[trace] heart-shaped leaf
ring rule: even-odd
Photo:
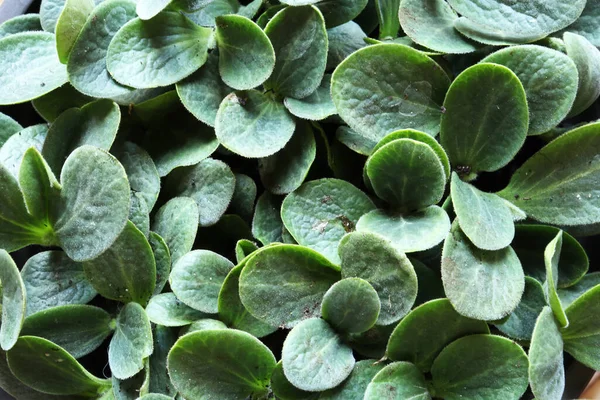
[[[119,379],[126,379],[131,377],[143,369],[144,365],[144,359],[150,356],[153,351],[153,343],[151,326],[147,316],[143,308],[138,303],[127,303],[120,312],[116,320],[115,332],[109,346],[108,355],[109,363],[113,376]]]
[[[95,397],[109,389],[111,385],[110,380],[97,378],[91,374],[67,352],[59,346],[45,339],[32,336],[22,336],[11,350],[7,352],[8,365],[13,374],[21,381],[30,387],[43,393],[59,395],[71,395],[78,394]]]
[[[339,65],[332,77],[332,97],[341,118],[360,134],[377,142],[390,132],[400,129],[412,128],[434,135],[439,131],[442,104],[444,96],[450,84],[450,80],[441,67],[430,58],[418,51],[402,45],[394,44],[387,44],[368,47],[357,51]]]
[[[326,321],[316,318],[311,318],[301,322],[293,328],[284,342],[282,352],[282,363],[285,376],[297,388],[307,391],[321,391],[334,388],[344,381],[351,373],[355,363],[351,348],[344,344],[341,339]]]
[[[600,74],[598,70],[600,67],[600,51],[584,37],[567,31],[564,35],[564,42],[567,54],[575,62],[579,75],[579,84],[576,99],[568,116],[574,116],[580,114],[593,104],[600,96]]]
[[[150,20],[144,21],[138,18],[130,21],[119,30],[110,43],[106,59],[108,70],[114,79],[124,85],[140,89],[167,86],[175,83],[191,74],[203,65],[207,58],[207,48],[211,30],[206,28],[199,27],[179,12],[163,11]]]
[[[192,308],[177,299],[174,293],[164,293],[153,296],[150,300],[146,308],[147,315],[150,321],[158,325],[169,327],[177,327],[189,325],[195,321],[206,317],[206,314]]]
[[[454,24],[459,18],[455,11],[443,0],[409,0],[400,2],[399,19],[402,29],[412,40],[420,45],[432,50],[444,53],[457,54],[469,53],[477,50],[477,46],[454,29]]]
[[[445,112],[441,119],[441,142],[448,155],[453,166],[467,168],[471,174],[482,171],[495,171],[506,165],[516,154],[524,143],[529,128],[529,118],[527,101],[525,91],[518,77],[509,69],[500,65],[481,63],[466,69],[452,83],[444,101]]]
[[[532,391],[537,398],[541,399],[558,400],[562,399],[565,383],[565,374],[563,362],[563,341],[552,311],[549,307],[545,307],[537,319],[531,340],[529,352],[529,379]]]
[[[441,243],[447,235],[450,229],[450,220],[447,214],[441,207],[435,206],[431,206],[422,210],[405,214],[401,214],[385,211],[380,209],[372,211],[362,216],[356,225],[356,231],[376,234],[390,241],[393,246],[398,250],[402,252],[414,252],[427,250]]]
[[[299,7],[287,7],[276,14],[269,22],[265,28],[265,32],[272,43],[275,52],[276,60],[273,72],[265,83],[265,87],[273,90],[282,96],[300,99],[306,97],[316,90],[321,82],[326,67],[328,42],[323,14],[315,7],[310,5]]]
[[[460,337],[476,334],[489,334],[489,328],[485,322],[464,317],[456,312],[448,299],[436,299],[421,305],[410,312],[395,328],[389,340],[386,352],[388,358],[395,361],[406,361],[410,362],[423,372],[429,372],[435,359],[445,347]],[[439,330],[439,326],[445,326],[443,330]]]
[[[267,394],[270,377],[276,364],[275,358],[270,350],[256,338],[245,332],[234,330],[204,330],[188,334],[180,338],[175,344],[169,353],[168,362],[169,373],[176,388],[185,398],[200,399],[206,398],[207,394],[226,400],[232,400],[255,396],[259,397]],[[197,362],[198,357],[202,357],[207,362],[201,363]]]
[[[291,139],[282,150],[271,156],[259,160],[259,171],[262,183],[272,194],[287,194],[299,188],[305,179],[316,157],[316,144],[312,128],[307,122],[299,121],[296,126],[296,130]]]
[[[536,279],[526,276],[525,279],[525,289],[523,295],[519,304],[508,317],[504,322],[495,325],[502,333],[514,339],[521,340],[531,340],[537,318],[543,308],[547,305],[546,296],[543,287]]]
[[[21,272],[27,298],[27,316],[49,308],[73,304],[85,304],[92,300],[98,293],[87,280],[82,264],[74,262],[64,253],[60,251],[45,251],[37,254],[28,259]]]
[[[499,64],[507,67],[515,73],[523,85],[526,94],[529,111],[529,128],[528,135],[536,135],[544,133],[555,127],[569,114],[577,93],[578,79],[577,67],[573,61],[563,53],[544,47],[532,45],[516,46],[500,50],[483,59],[482,62]],[[540,70],[544,71],[543,75],[535,72]]]
[[[6,37],[0,40],[0,58],[1,62],[0,75],[0,85],[3,89],[0,95],[0,105],[15,104],[30,101],[50,92],[66,83],[68,79],[66,68],[59,60],[55,45],[55,36],[45,32],[24,32]],[[13,78],[19,75],[19,79]]]
[[[100,294],[107,298],[124,302],[137,302],[145,306],[153,293],[156,281],[156,264],[152,250],[145,235],[135,227],[133,223],[128,221],[125,228],[110,248],[98,257],[83,264],[85,273],[89,281]]]
[[[498,320],[508,315],[518,306],[525,287],[523,270],[515,252],[510,246],[496,251],[488,251],[479,249],[473,245],[455,222],[444,244],[442,256],[442,276],[445,292],[454,307],[461,315],[471,318],[483,320]]]
[[[61,114],[51,126],[49,130],[41,152],[55,174],[60,174],[63,164],[68,156],[77,148],[86,145],[94,146],[108,151],[115,139],[121,119],[121,114],[118,106],[110,100],[98,100],[84,106],[80,109],[72,108]]]
[[[453,342],[445,348],[435,360],[431,369],[436,396],[451,400],[463,398],[488,398],[519,399],[528,387],[527,373],[529,365],[527,356],[521,347],[513,341],[499,336],[482,334],[463,337]],[[489,385],[493,381],[495,385]]]
[[[167,245],[171,256],[172,262],[174,263],[185,254],[191,251],[198,229],[198,206],[193,199],[186,197],[177,197],[170,200],[160,208],[154,217],[152,225],[152,230],[161,236]]]
[[[273,326],[293,327],[305,318],[320,315],[320,309],[323,296],[332,284],[340,279],[339,268],[332,264],[324,257],[310,249],[295,245],[280,245],[266,248],[250,258],[241,273],[239,280],[239,292],[242,303],[253,316],[266,323]]]
[[[377,321],[381,307],[381,303],[377,292],[366,280],[359,278],[347,278],[335,283],[325,294],[321,306],[322,318],[330,324],[337,332],[344,333],[359,333],[364,332],[371,328]]]
[[[461,180],[457,173],[453,171],[451,185],[452,204],[461,229],[471,242],[481,249],[486,250],[498,250],[506,247],[512,243],[515,232],[512,214],[505,201],[500,197],[494,194],[481,191],[472,185]]]
[[[410,262],[406,256],[393,248],[385,239],[373,234],[356,232],[346,235],[342,240],[339,247],[339,253],[341,260],[343,278],[356,277],[364,279],[371,284],[378,294],[381,306],[377,322],[378,325],[389,325],[399,320],[406,315],[414,303],[417,292],[417,284],[416,275]]]
[[[334,263],[339,263],[337,248],[342,237],[347,233],[353,231],[360,217],[375,208],[368,196],[348,182],[335,179],[321,179],[306,183],[286,197],[282,205],[281,216],[286,228],[298,243],[318,251]]]
[[[567,3],[556,0],[541,3],[536,1],[527,1],[511,3],[506,3],[501,0],[484,1],[480,0],[450,0],[449,4],[462,16],[455,24],[456,29],[467,36],[477,41],[487,44],[496,45],[528,43],[544,38],[551,33],[562,29],[575,22],[582,12],[586,2],[581,0],[575,0]]]
[[[112,317],[107,312],[100,308],[86,305],[64,305],[46,309],[30,315],[25,319],[21,333],[22,336],[37,336],[48,340],[61,347],[75,358],[81,358],[97,349],[112,331],[111,326]]]
[[[593,123],[569,131],[548,144],[525,162],[513,175],[508,186],[498,194],[505,198],[526,212],[528,217],[545,223],[569,226],[574,225],[587,225],[600,222],[600,199],[593,188],[600,177],[600,158],[596,157],[600,150],[600,123]]]
[[[171,288],[178,299],[190,307],[209,314],[216,314],[218,311],[218,296],[223,282],[230,271],[234,266],[228,259],[214,252],[205,250],[195,250],[186,254],[177,260],[174,264],[169,280]]]
[[[26,303],[25,287],[16,265],[9,254],[4,250],[0,248],[0,280],[2,284],[2,319],[0,329],[0,345],[3,350],[8,350],[12,348],[17,341],[25,317]]]
[[[374,400],[383,398],[396,399],[404,399],[427,400],[431,399],[424,376],[413,364],[406,362],[395,362],[386,366],[375,375],[367,387],[364,398],[366,400]]]
[[[282,149],[291,138],[295,128],[295,122],[289,114],[283,104],[277,101],[270,96],[254,90],[230,93],[221,103],[216,117],[215,130],[219,142],[229,150],[244,157],[251,158],[260,158],[269,156]]]
[[[215,36],[219,50],[219,71],[224,83],[237,90],[246,90],[254,88],[262,84],[271,74],[275,65],[275,52],[269,39],[262,29],[251,20],[245,17],[236,15],[217,16]]]

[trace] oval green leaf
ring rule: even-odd
[[[55,29],[56,41],[56,47],[59,59],[63,64],[67,64],[68,59],[74,45],[79,35],[95,5],[93,0],[66,0],[63,8],[57,21]]]
[[[186,197],[177,197],[170,200],[160,208],[154,217],[152,225],[152,230],[161,236],[164,240],[168,247],[171,257],[173,263],[191,250],[195,240],[198,228],[198,207],[196,203],[193,199]]]
[[[33,31],[41,31],[42,29],[39,14],[24,14],[22,15],[16,16],[7,20],[0,25],[0,39],[13,34],[17,33]]]
[[[146,308],[146,312],[149,320],[155,324],[170,327],[179,327],[188,325],[207,316],[205,314],[186,305],[182,302],[172,293],[164,293],[153,296],[150,300]]]
[[[495,325],[501,332],[511,338],[519,340],[531,340],[535,324],[539,314],[547,304],[546,296],[543,287],[536,279],[526,276],[525,279],[525,289],[523,295],[519,304],[508,317],[504,322]]]
[[[429,400],[431,399],[424,376],[413,364],[406,362],[395,362],[386,366],[375,375],[367,387],[364,397],[365,400],[375,400],[385,398],[391,400],[413,399],[416,400]]]
[[[331,92],[330,88],[331,84],[331,75],[325,74],[319,87],[310,95],[302,99],[297,99],[290,97],[285,98],[284,103],[287,109],[294,115],[305,120],[320,121],[337,113],[337,111],[331,97]]]
[[[3,350],[10,350],[17,342],[23,323],[25,317],[26,303],[26,296],[25,287],[23,281],[15,263],[9,254],[4,250],[0,248],[0,280],[2,284],[2,319],[0,329],[0,345]]]
[[[564,35],[564,39],[567,55],[574,61],[579,73],[579,84],[576,98],[569,114],[572,117],[580,114],[592,105],[600,96],[600,51],[584,37],[567,31]]]

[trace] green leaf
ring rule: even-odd
[[[497,193],[526,212],[528,217],[546,223],[566,226],[575,225],[587,225],[600,222],[600,199],[594,189],[600,177],[600,158],[596,157],[600,149],[600,123],[594,123],[577,128],[558,137],[528,159],[513,175],[507,188]]]
[[[291,139],[282,150],[268,157],[259,160],[258,165],[261,181],[266,189],[272,193],[281,195],[290,193],[299,188],[304,181],[316,157],[316,144],[313,131],[309,123],[300,120]]]
[[[232,400],[250,397],[259,398],[267,394],[271,374],[276,364],[275,358],[270,350],[257,339],[245,332],[234,330],[205,330],[191,333],[181,337],[175,344],[168,355],[168,362],[169,372],[173,383],[183,397],[195,399],[208,399],[215,397],[225,400]],[[206,362],[200,363],[196,362],[200,356]]]
[[[106,59],[108,70],[114,79],[126,86],[143,89],[171,85],[190,75],[204,64],[207,58],[207,48],[211,30],[206,28],[199,27],[183,15],[177,12],[163,11],[150,20],[144,21],[138,18],[130,21],[119,30],[110,43]]]
[[[576,300],[582,295],[589,290],[600,283],[600,272],[594,272],[585,275],[575,284],[569,287],[561,289],[558,289],[558,294],[563,307],[568,307]],[[564,256],[565,243],[563,241],[563,251],[561,254],[561,261]],[[566,238],[563,236],[563,240]]]
[[[409,258],[409,259],[415,270],[419,284],[419,288],[415,302],[415,307],[429,301],[445,297],[442,280],[438,270],[436,271],[417,259]]]
[[[154,255],[156,266],[156,283],[153,295],[157,295],[161,293],[167,283],[171,268],[171,257],[169,249],[163,238],[155,232],[150,232],[148,239]]]
[[[276,398],[282,400],[307,400],[321,398],[318,393],[304,391],[295,387],[289,381],[285,376],[283,369],[282,363],[280,360],[273,371],[271,378],[271,389]]]
[[[513,241],[512,246],[521,261],[526,274],[543,283],[546,279],[546,269],[544,257],[544,252],[547,245],[559,233],[559,229],[554,227],[542,225],[536,225],[520,224],[516,226],[516,233]],[[558,282],[558,288],[565,288],[573,285],[579,281],[586,273],[589,267],[589,261],[584,249],[578,241],[566,232],[562,232],[563,242],[561,254],[561,262],[558,272],[558,276],[553,279]]]
[[[427,384],[424,377],[421,373],[413,364],[406,362],[395,362],[386,366],[375,375],[367,387],[364,397],[365,400],[373,400],[385,398],[392,400],[410,399],[421,400],[430,400],[431,396],[428,391]]]
[[[339,263],[337,248],[341,239],[345,234],[354,230],[356,224],[361,216],[375,208],[368,196],[351,184],[345,181],[334,179],[320,179],[303,184],[300,188],[286,197],[282,205],[281,214],[285,226],[296,241],[300,244],[315,250],[327,257],[333,263]]]
[[[42,0],[40,7],[40,19],[43,30],[49,32],[54,33],[56,24],[59,17],[65,4],[66,0]]]
[[[439,131],[442,103],[450,81],[443,69],[430,58],[417,50],[398,44],[384,44],[364,48],[355,52],[339,65],[332,76],[332,97],[341,118],[358,133],[376,142],[390,132],[400,129],[416,129],[434,135]]]
[[[159,174],[153,161],[147,152],[142,148],[131,142],[125,142],[114,150],[113,153],[122,164],[127,174],[131,190],[141,195],[145,201],[149,210],[152,210],[158,198],[161,183]]]
[[[139,400],[172,400],[172,397],[162,394],[150,393],[139,397]]]
[[[218,298],[218,310],[219,318],[231,328],[245,331],[258,338],[266,336],[274,332],[276,327],[266,324],[249,313],[242,303],[240,298],[239,289],[239,281],[241,273],[249,258],[249,257],[240,262],[237,266],[230,270],[221,287]]]
[[[190,19],[200,26],[213,27],[216,25],[216,17],[229,14],[237,14],[241,7],[238,0],[209,0],[203,2],[202,6],[192,13],[187,15]],[[254,16],[252,15],[244,15],[250,19]]]
[[[265,32],[271,41],[276,55],[275,67],[271,76],[265,83],[265,88],[274,90],[278,95],[300,99],[307,97],[319,87],[326,67],[328,44],[326,28],[322,13],[313,6],[304,6],[302,7],[287,7],[276,14],[269,22],[265,28]]]
[[[378,293],[366,280],[359,278],[347,278],[335,283],[325,294],[321,306],[322,318],[330,324],[337,332],[344,333],[361,333],[367,331],[377,322],[381,306],[381,304]]]
[[[564,341],[565,350],[582,363],[594,369],[598,369],[600,365],[599,361],[598,344],[600,341],[600,327],[598,320],[595,316],[600,315],[600,286],[595,286],[583,294],[576,300],[565,310],[567,318],[569,322],[569,326],[561,330],[562,337]]]
[[[399,8],[402,0],[375,0],[376,11],[379,22],[379,36],[381,39],[396,38],[400,29],[399,12]]]
[[[21,162],[26,152],[29,148],[34,147],[39,151],[41,150],[47,135],[48,127],[46,124],[38,124],[20,130],[9,137],[0,149],[0,162],[16,179],[18,176]]]
[[[562,231],[559,231],[555,238],[546,246],[544,253],[544,259],[546,270],[546,280],[544,284],[545,292],[550,306],[554,315],[562,328],[567,327],[569,323],[557,292],[557,286],[559,262],[562,246]]]
[[[394,324],[384,326],[376,325],[368,331],[360,334],[351,334],[344,337],[348,344],[350,346],[359,354],[365,357],[381,359],[381,358],[385,357],[385,349],[391,334],[395,326]]]
[[[33,100],[32,104],[37,113],[43,118],[50,123],[54,122],[64,111],[74,107],[80,108],[94,99],[83,94],[73,88],[73,86],[68,83],[44,95]]]
[[[310,318],[299,323],[288,335],[284,342],[282,352],[282,363],[285,376],[295,387],[307,391],[321,391],[334,388],[343,382],[351,373],[355,363],[351,348],[346,345],[326,321],[316,318]]]
[[[193,332],[204,330],[212,330],[227,329],[227,326],[222,322],[218,320],[207,318],[195,321],[191,324],[182,329],[180,335],[184,335]]]
[[[221,144],[229,150],[244,157],[251,158],[260,158],[269,156],[281,150],[291,138],[296,124],[283,105],[268,95],[254,90],[243,91],[231,93],[222,101],[216,118],[215,129],[217,138]]]
[[[97,349],[112,331],[110,324],[112,319],[110,315],[101,308],[85,305],[64,305],[46,309],[30,315],[25,319],[21,333],[22,336],[37,336],[48,340],[61,347],[75,358],[81,358]]]
[[[485,250],[499,250],[510,245],[514,237],[515,229],[511,212],[505,201],[500,197],[494,194],[481,191],[472,185],[461,180],[456,172],[452,173],[451,188],[452,203],[461,229],[471,242],[479,248]]]
[[[275,196],[268,192],[265,192],[258,198],[252,222],[252,234],[257,239],[265,246],[274,242],[283,242],[282,235],[283,224],[280,213],[280,205]]]
[[[132,191],[131,196],[131,203],[130,208],[129,219],[148,239],[150,227],[150,219],[148,207],[143,197],[139,193]]]
[[[3,89],[0,95],[0,105],[14,104],[26,102],[42,96],[65,84],[68,80],[66,68],[59,60],[55,45],[54,35],[44,32],[25,32],[8,36],[0,40],[0,85]],[[15,79],[16,75],[20,79]]]
[[[147,386],[149,375],[149,369],[147,363],[144,369],[132,377],[124,380],[117,379],[116,377],[112,377],[112,392],[115,400],[137,400],[141,396],[143,391],[146,391],[145,384]]]
[[[110,75],[107,69],[106,59],[110,42],[123,25],[136,17],[135,2],[131,0],[112,0],[105,1],[93,10],[74,44],[67,63],[67,70],[71,84],[80,92],[92,97],[110,98],[121,103],[131,103],[132,96],[149,93],[145,91],[135,91],[115,81]],[[97,23],[98,19],[104,23]]]
[[[506,165],[516,154],[522,146],[527,135],[529,124],[528,107],[525,91],[518,77],[510,70],[504,66],[486,63],[482,63],[468,68],[457,77],[451,85],[444,101],[445,112],[441,120],[441,143],[448,154],[453,167],[469,167],[472,174],[482,171],[492,172]]]
[[[363,39],[367,37],[360,25],[353,21],[348,22],[327,30],[328,40],[328,53],[326,70],[331,70],[338,66],[342,61],[356,51],[366,46],[366,45]]]
[[[176,297],[174,293],[164,293],[153,296],[150,300],[146,308],[147,315],[150,321],[158,325],[170,327],[178,327],[188,325],[195,321],[206,317],[206,314],[187,306]]]
[[[293,115],[306,120],[319,121],[336,114],[337,111],[331,97],[331,93],[330,89],[331,83],[331,75],[325,74],[319,87],[310,95],[300,100],[290,97],[286,97],[284,101],[285,106]]]
[[[42,29],[39,14],[24,14],[22,15],[16,16],[0,24],[0,39],[13,34],[32,31],[41,31]]]
[[[67,64],[71,51],[79,35],[95,5],[93,0],[66,0],[63,8],[57,21],[55,29],[56,39],[56,47],[59,59],[63,64]]]
[[[380,209],[371,211],[361,217],[356,225],[356,231],[376,234],[390,241],[393,247],[402,252],[414,252],[427,250],[434,247],[443,241],[450,229],[450,220],[447,214],[441,207],[435,206],[431,206],[422,210],[406,214],[401,214],[385,211]]]
[[[172,3],[172,0],[139,0],[135,9],[139,17],[143,20],[149,20],[157,15]]]
[[[87,280],[81,264],[73,261],[64,253],[60,251],[47,251],[36,254],[27,260],[21,272],[25,288],[27,310],[26,314],[30,315],[49,308],[73,304],[85,304],[92,300],[97,294],[94,288]]]
[[[10,116],[0,113],[0,147],[12,136],[16,133],[23,130],[23,128],[17,121],[13,120]]]
[[[475,248],[455,222],[444,244],[441,269],[445,292],[454,307],[461,315],[471,318],[483,320],[498,320],[510,314],[518,305],[524,292],[525,282],[521,264],[515,252],[510,246],[496,251],[488,251]]]
[[[220,74],[225,84],[237,90],[246,90],[254,88],[262,84],[271,74],[275,65],[275,53],[270,41],[261,28],[248,18],[236,15],[217,16],[215,36],[219,50],[219,68]]]
[[[307,318],[320,315],[320,309],[323,296],[332,284],[340,279],[339,268],[332,264],[325,258],[315,251],[296,245],[282,245],[266,248],[250,258],[241,273],[239,280],[239,292],[242,303],[253,316],[270,325],[290,328]]]
[[[438,52],[454,54],[461,54],[474,52],[478,48],[475,44],[463,36],[454,28],[454,24],[459,18],[455,11],[443,0],[409,0],[400,2],[399,17],[399,21],[404,32],[415,42],[420,45]]]
[[[29,214],[48,225],[51,205],[58,198],[61,187],[50,168],[36,148],[29,148],[24,155],[20,168],[18,179]]]
[[[223,99],[234,90],[222,81],[218,68],[219,64],[218,51],[213,50],[208,56],[206,63],[198,70],[188,77],[176,84],[177,92],[185,108],[199,120],[214,128],[219,107]]]
[[[154,345],[154,350],[149,359],[150,378],[149,387],[149,391],[153,393],[160,393],[175,397],[176,391],[169,377],[167,369],[167,359],[168,353],[178,338],[176,333],[173,329],[157,325],[153,333]]]
[[[180,258],[174,263],[169,280],[170,286],[177,298],[187,305],[193,308],[208,314],[216,314],[218,311],[218,296],[222,286],[223,282],[230,271],[234,266],[228,259],[214,252],[205,250],[195,250],[186,254]]]
[[[386,356],[393,361],[409,361],[424,373],[429,372],[435,359],[445,347],[454,341],[462,337],[474,334],[489,334],[489,328],[485,322],[467,318],[457,313],[448,299],[436,299],[423,304],[413,310],[397,325],[392,334],[387,345]],[[444,326],[443,331],[438,328]]]
[[[569,114],[577,93],[578,81],[578,75],[575,63],[567,56],[561,52],[544,47],[531,45],[506,48],[496,52],[484,58],[482,62],[499,64],[507,67],[515,73],[521,82],[525,90],[529,111],[529,128],[528,135],[539,135],[555,127]]]
[[[367,387],[375,375],[385,367],[382,363],[378,363],[374,360],[363,360],[356,363],[349,377],[337,387],[321,393],[319,400],[363,400]]]
[[[131,377],[143,369],[144,365],[144,359],[150,356],[153,351],[153,343],[151,326],[147,316],[143,308],[138,303],[128,303],[120,312],[116,320],[116,326],[114,335],[109,345],[108,354],[109,363],[113,376],[119,379],[126,379]]]
[[[254,242],[250,240],[246,239],[240,239],[236,244],[235,250],[236,260],[238,264],[245,258],[253,253],[258,250],[258,245]]]
[[[91,374],[68,353],[60,347],[45,339],[32,336],[21,336],[14,347],[7,354],[8,365],[13,374],[22,382],[35,390],[45,393],[59,395],[81,394],[90,397],[96,397],[111,387],[110,380],[97,378]]]
[[[437,203],[441,200],[444,193],[446,178],[442,163],[431,147],[425,143],[411,139],[398,139],[387,144],[375,151],[367,161],[365,168],[370,181],[377,196],[389,203],[395,208],[406,211],[420,210]],[[413,190],[417,185],[421,189],[417,191]]]
[[[566,30],[572,33],[580,35],[587,39],[595,46],[600,46],[600,24],[598,23],[600,15],[600,3],[596,0],[587,0],[585,7],[580,17],[572,24],[565,29]]]
[[[356,232],[346,235],[342,240],[339,247],[339,253],[341,260],[343,278],[356,277],[361,278],[370,283],[378,294],[381,306],[377,322],[378,325],[389,325],[399,320],[406,315],[414,303],[417,293],[417,278],[411,263],[403,253],[397,251],[384,239],[376,235]]]
[[[563,363],[563,341],[558,327],[554,319],[553,313],[549,307],[545,307],[536,322],[531,341],[529,352],[529,379],[532,391],[537,399],[561,400],[565,386],[565,373]]]
[[[16,265],[9,254],[4,250],[0,248],[0,280],[2,284],[2,319],[0,329],[0,345],[3,351],[10,350],[16,343],[24,321],[26,306],[26,296],[25,287]]]
[[[71,108],[60,115],[51,126],[49,130],[41,152],[54,173],[58,175],[66,159],[75,149],[84,145],[94,146],[108,151],[115,140],[121,119],[121,113],[117,104],[109,100],[98,100],[78,108]]]
[[[257,188],[256,184],[252,178],[244,174],[235,174],[235,187],[229,208],[233,212],[241,217],[246,221],[251,221],[253,214],[256,200]]]
[[[83,264],[86,276],[95,289],[104,297],[123,302],[137,302],[143,305],[147,303],[154,291],[156,280],[156,265],[152,250],[144,234],[135,227],[129,220],[125,228],[110,248],[96,258]]]
[[[507,3],[500,0],[493,0],[488,2],[480,0],[450,0],[449,3],[461,17],[454,25],[461,33],[479,42],[492,45],[517,44],[532,42],[543,38],[554,32],[562,29],[575,22],[582,12],[586,2],[582,0],[576,0],[568,2],[563,2],[556,0],[541,3],[534,1]]]
[[[600,72],[597,71],[600,69],[600,51],[584,37],[567,31],[564,35],[564,39],[567,55],[575,62],[579,75],[579,84],[576,98],[568,116],[575,116],[580,114],[593,104],[600,96]]]
[[[529,364],[526,354],[520,346],[511,340],[499,336],[483,334],[464,337],[455,341],[446,347],[435,360],[431,370],[436,397],[452,400],[464,398],[507,399],[519,399],[528,387],[527,371]]]
[[[177,197],[170,200],[160,208],[154,217],[152,224],[152,230],[162,237],[166,243],[170,252],[171,258],[173,263],[191,250],[195,239],[198,228],[198,207],[196,203],[193,199],[185,197]]]
[[[525,289],[519,305],[515,309],[504,322],[495,325],[500,331],[511,338],[519,340],[531,340],[536,320],[543,308],[547,305],[546,298],[543,287],[537,280],[527,276],[525,279]]]
[[[369,155],[372,153],[372,149],[377,145],[377,141],[366,137],[358,133],[352,129],[346,126],[340,126],[336,131],[336,139],[350,149],[355,152],[362,155]]]
[[[213,225],[218,222],[227,209],[232,199],[235,189],[235,176],[228,165],[221,161],[210,158],[208,158],[191,167],[181,168],[176,170],[168,176],[165,182],[165,186],[168,192],[174,195],[190,197],[196,201],[199,211],[199,223],[201,227]],[[174,256],[174,261],[178,258]]]
[[[331,28],[336,27],[351,21],[357,17],[365,8],[369,0],[323,0],[314,6],[316,6],[322,14],[326,24],[327,28]]]
[[[70,258],[79,262],[93,259],[101,254],[114,243],[126,224],[130,205],[129,185],[124,169],[116,159],[104,151],[88,145],[79,148],[72,152],[65,162],[61,174],[62,191],[55,215],[51,220],[55,234],[64,250]]]

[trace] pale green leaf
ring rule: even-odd
[[[318,121],[323,120],[337,113],[336,108],[332,100],[330,87],[331,85],[331,75],[325,74],[319,87],[312,93],[308,96],[301,99],[296,99],[292,97],[287,97],[284,99],[284,103],[287,109],[294,115],[305,120]]]
[[[406,362],[395,362],[386,366],[374,376],[372,380],[367,387],[364,398],[366,400],[375,400],[384,398],[392,400],[401,400],[405,399],[418,400],[430,400],[431,396],[428,391],[427,384],[423,375],[413,364]]]
[[[280,205],[276,197],[269,192],[265,192],[258,198],[252,222],[252,234],[257,239],[265,246],[274,242],[283,242],[282,235],[283,224],[280,213]]]
[[[584,37],[567,31],[564,35],[564,39],[567,55],[575,62],[579,75],[579,84],[576,98],[568,116],[575,116],[580,114],[593,104],[600,96],[600,50],[593,45]]]
[[[2,113],[0,113],[0,147],[14,134],[22,130],[24,128],[20,124],[9,116]]]
[[[0,39],[10,35],[23,32],[36,31],[40,31],[42,30],[40,18],[39,14],[23,14],[12,18],[7,20],[0,24]]]
[[[42,118],[50,123],[54,122],[64,111],[74,107],[80,108],[94,99],[81,93],[70,84],[66,83],[53,91],[35,99],[32,102],[33,107]]]
[[[10,350],[17,342],[23,323],[25,317],[26,303],[26,296],[25,287],[23,281],[15,263],[9,254],[4,250],[0,248],[0,280],[2,284],[2,319],[0,329],[0,345],[3,351]]]
[[[48,128],[47,124],[38,124],[20,130],[9,137],[0,149],[0,162],[15,178],[18,177],[20,166],[24,155],[29,148],[33,147],[40,151],[47,136]]]
[[[366,45],[363,39],[367,36],[363,31],[360,25],[353,21],[349,21],[349,22],[327,30],[328,40],[328,53],[326,70],[334,69],[336,67],[346,58],[354,52],[366,46]]]
[[[163,238],[169,249],[171,257],[173,263],[191,250],[195,239],[198,228],[198,207],[196,203],[193,199],[185,197],[178,197],[170,200],[158,210],[153,219],[151,230],[157,233]]]
[[[189,307],[182,302],[172,293],[163,293],[152,297],[146,308],[146,312],[149,320],[155,324],[167,327],[177,327],[189,325],[195,321],[206,317],[206,314]]]

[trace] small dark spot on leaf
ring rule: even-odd
[[[347,234],[348,233],[352,232],[355,230],[355,226],[353,222],[345,216],[343,215],[337,217],[342,223],[342,225]]]

